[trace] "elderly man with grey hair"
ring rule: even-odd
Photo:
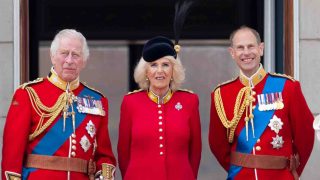
[[[26,179],[30,180],[49,179],[72,179],[76,180],[113,179],[116,163],[112,150],[108,132],[108,103],[107,98],[97,91],[80,82],[79,77],[81,71],[85,68],[89,54],[89,49],[85,37],[78,31],[71,29],[64,29],[57,34],[52,42],[50,50],[50,54],[52,65],[49,75],[45,78],[40,78],[22,85],[16,90],[12,100],[6,121],[3,139],[2,162],[2,179],[10,180],[13,179]]]

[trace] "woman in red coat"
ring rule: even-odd
[[[201,133],[200,120],[198,106],[199,104],[197,95],[191,92],[178,89],[185,77],[184,70],[175,50],[172,42],[167,38],[158,36],[148,41],[145,45],[143,51],[143,56],[140,60],[135,70],[134,76],[141,89],[128,94],[124,97],[121,108],[121,113],[119,129],[118,154],[119,166],[124,180],[182,180],[196,180],[201,156]]]

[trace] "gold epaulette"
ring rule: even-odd
[[[24,88],[32,84],[36,84],[43,81],[43,78],[39,78],[35,79],[35,80],[24,83],[23,84],[18,87],[24,89],[26,89]]]
[[[135,90],[127,93],[127,95],[133,94],[139,92],[143,91],[145,89],[137,89],[139,90]]]
[[[96,92],[102,96],[103,97],[105,97],[103,93],[87,85],[86,82],[81,82],[84,86],[91,90]]]
[[[191,90],[185,89],[178,89],[178,91],[188,92],[192,94],[193,94],[195,93]]]
[[[296,81],[293,77],[285,74],[275,73],[270,73],[270,75],[279,77],[283,77],[288,79],[294,82],[295,81]]]
[[[225,85],[235,81],[237,78],[236,76],[235,78],[233,78],[224,82],[221,83],[216,86],[212,92],[213,92],[218,88]]]

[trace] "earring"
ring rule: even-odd
[[[146,77],[146,81],[149,81],[148,77],[147,79]]]
[[[169,79],[172,81],[173,81],[173,78]]]

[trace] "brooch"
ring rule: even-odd
[[[179,102],[175,105],[175,109],[179,110],[178,111],[182,109],[182,106],[180,102]]]

